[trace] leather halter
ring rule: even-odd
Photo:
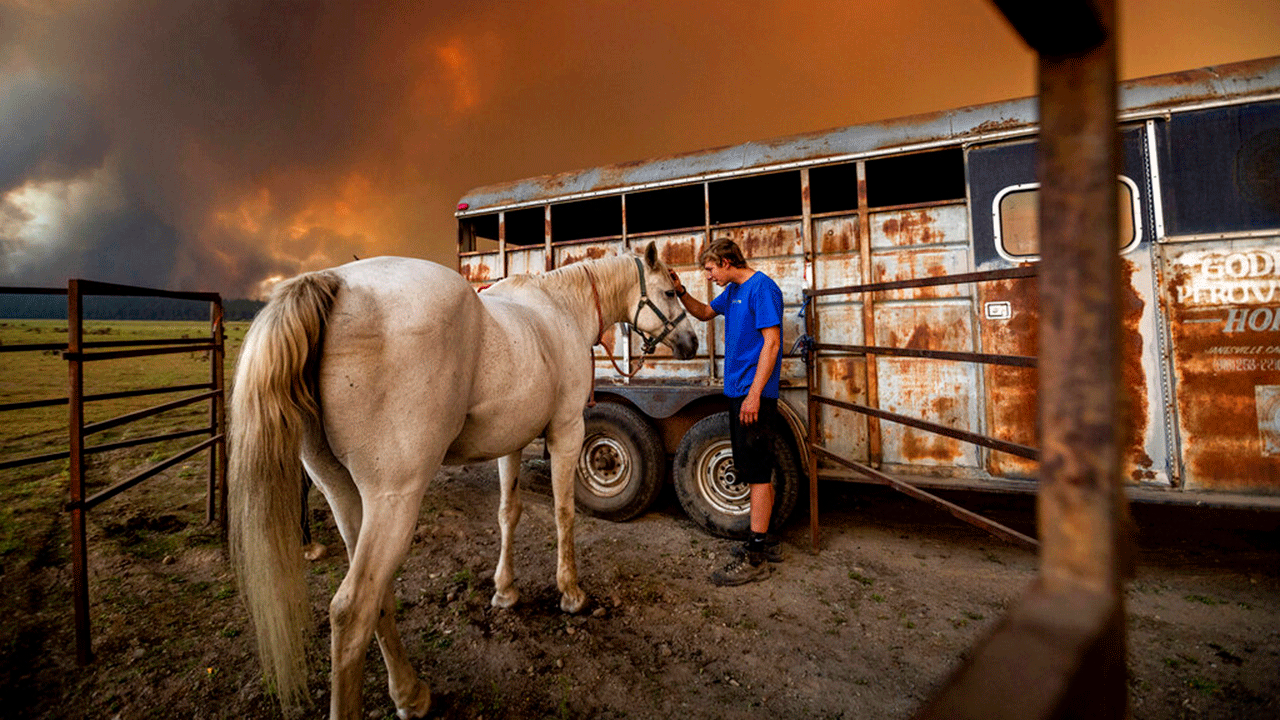
[[[668,318],[662,311],[648,296],[642,261],[637,257],[633,257],[637,270],[640,292],[640,297],[630,325],[633,330],[643,338],[643,354],[647,355],[653,353],[658,345],[670,334],[687,315],[687,311],[683,311],[673,320]],[[584,265],[592,289],[598,320],[598,337],[593,345],[601,343],[605,327],[600,299],[595,276],[588,265]],[[638,323],[640,313],[648,306],[662,323],[658,335],[653,335],[639,328]],[[630,377],[636,374],[623,372],[614,361],[614,367],[620,374]]]

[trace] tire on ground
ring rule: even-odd
[[[749,486],[736,482],[729,433],[729,414],[724,411],[706,417],[696,423],[686,434],[677,451],[673,467],[673,479],[679,501],[688,516],[711,534],[731,538],[745,538],[750,532]],[[785,427],[776,426],[771,429],[775,462],[772,481],[776,495],[770,525],[776,531],[786,523],[794,509],[803,477],[798,455]]]
[[[627,521],[643,513],[653,504],[661,490],[664,478],[666,457],[660,437],[651,423],[638,412],[627,406],[611,402],[601,402],[585,411],[585,428],[584,439],[575,474],[575,496],[577,507],[588,514],[617,522]]]

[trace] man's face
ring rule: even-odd
[[[723,287],[729,283],[729,271],[730,267],[727,260],[721,260],[717,262],[713,260],[709,260],[703,265],[708,278],[718,286]]]

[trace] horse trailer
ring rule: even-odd
[[[698,263],[699,251],[717,238],[733,238],[753,265],[776,280],[784,294],[783,424],[776,428],[778,520],[790,514],[810,466],[821,480],[882,481],[829,460],[834,453],[926,488],[1035,492],[1037,464],[1038,243],[1037,104],[1024,99],[481,187],[458,202],[458,269],[477,289],[517,273],[535,273],[653,243],[689,289],[705,302],[715,292]],[[1120,173],[1117,179],[1124,307],[1121,362],[1126,414],[1124,474],[1131,500],[1275,508],[1280,506],[1280,56],[1126,82],[1119,86]],[[625,325],[615,326],[596,350],[596,386],[577,478],[578,507],[607,519],[626,520],[646,510],[669,474],[689,515],[712,533],[735,536],[747,528],[747,489],[735,481],[722,394],[723,324],[698,324],[699,355],[678,361],[664,347],[647,357]]]

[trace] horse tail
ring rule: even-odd
[[[300,533],[303,472],[300,459],[303,434],[308,427],[319,427],[318,366],[326,321],[342,281],[329,271],[304,275],[280,284],[248,330],[238,361],[230,406],[229,467],[230,548],[232,563],[255,630],[264,679],[287,708],[307,701],[304,632],[310,618]]]

